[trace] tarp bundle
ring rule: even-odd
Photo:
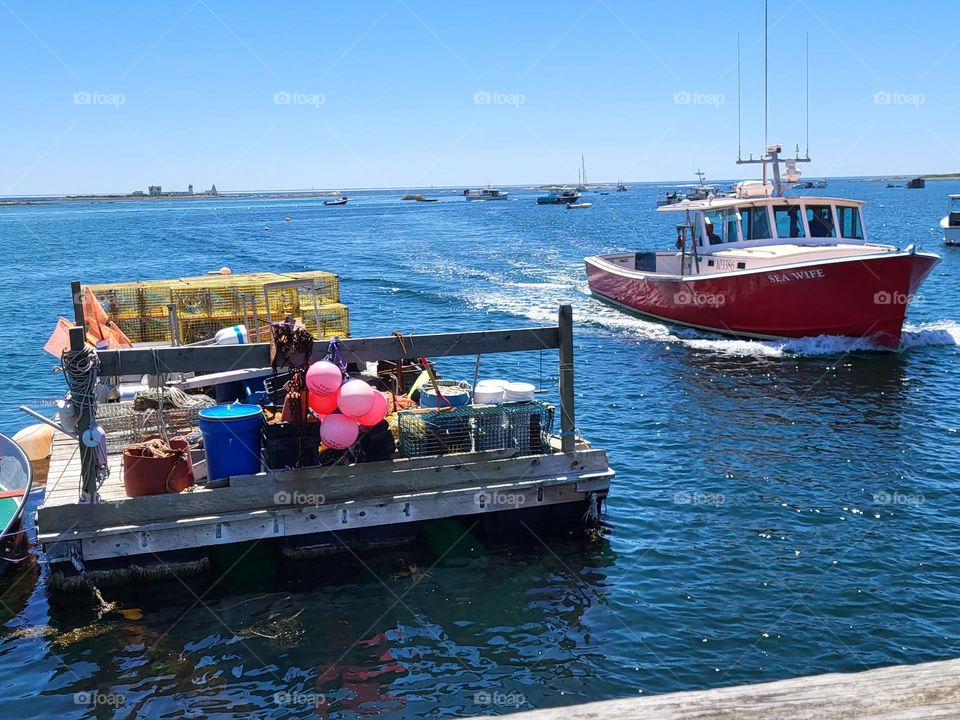
[[[132,347],[132,343],[114,322],[109,320],[108,316],[91,290],[87,288],[84,293],[83,302],[84,317],[86,325],[86,338],[88,343],[98,349],[115,349],[127,347]],[[70,348],[69,330],[76,326],[65,317],[59,317],[56,327],[44,346],[44,350],[53,355],[59,359],[64,351]]]

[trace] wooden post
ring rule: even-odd
[[[81,283],[78,281],[72,281],[71,288],[75,320],[75,325],[84,330],[84,342],[86,330]]]
[[[559,383],[561,426],[561,448],[564,453],[572,453],[576,448],[575,428],[574,397],[574,367],[573,344],[572,309],[570,305],[564,304],[559,307]]]
[[[82,488],[80,502],[96,502],[97,489],[96,448],[86,446],[83,441],[84,432],[91,426],[91,415],[89,405],[78,405],[77,430],[81,462],[81,484]],[[86,343],[85,332],[82,327],[74,327],[69,330],[71,355],[83,350]]]
[[[180,336],[178,315],[176,302],[167,304],[168,314],[168,321],[172,347],[176,347],[180,346]]]

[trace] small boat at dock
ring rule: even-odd
[[[348,197],[344,197],[333,200],[327,200],[322,203],[326,206],[339,206],[347,204],[348,200]]]
[[[22,530],[22,520],[25,506],[32,486],[33,476],[30,462],[25,453],[16,442],[4,435],[0,435],[0,575],[10,566],[8,560],[24,542],[25,534]]]
[[[960,245],[960,194],[951,194],[949,198],[947,214],[940,220],[940,227],[943,233],[944,244],[951,246]]]

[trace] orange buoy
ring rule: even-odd
[[[223,275],[227,275],[232,274],[232,272],[230,268],[225,266],[220,268],[219,273],[219,274]]]

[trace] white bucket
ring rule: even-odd
[[[522,382],[508,383],[504,390],[504,400],[507,402],[528,402],[534,400],[536,387],[532,384]]]
[[[503,388],[497,385],[486,385],[479,382],[473,393],[473,400],[474,404],[498,404],[503,402],[504,398],[504,392]]]
[[[243,325],[236,325],[231,327],[225,328],[217,332],[214,337],[214,344],[219,345],[248,344],[249,338],[247,328]]]

